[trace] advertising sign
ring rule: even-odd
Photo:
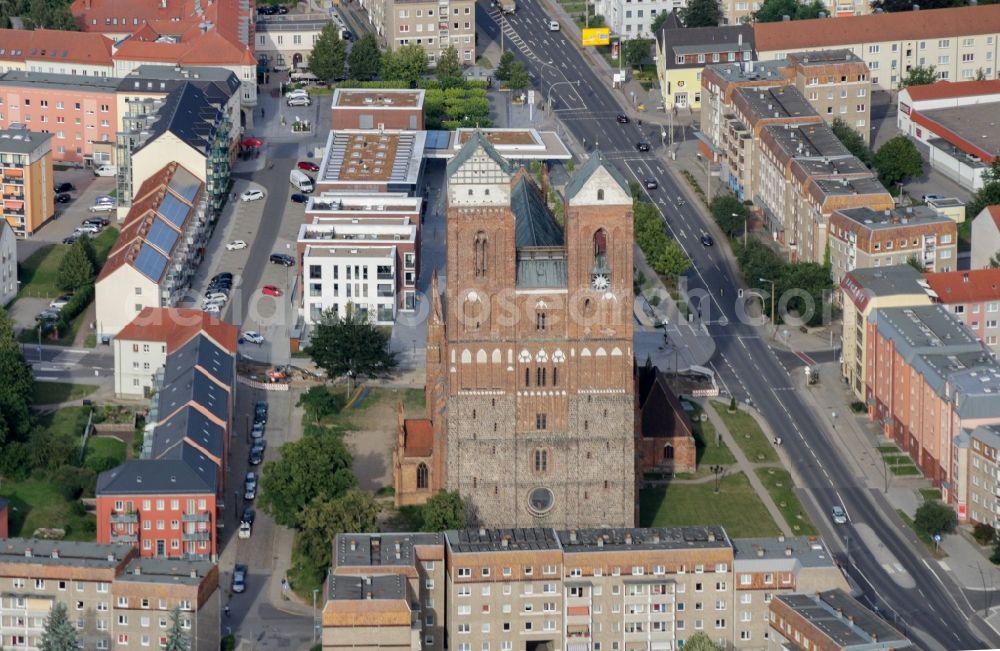
[[[606,27],[600,28],[586,28],[582,30],[582,46],[589,46],[608,45],[610,42],[610,29]]]

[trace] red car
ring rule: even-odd
[[[277,287],[273,285],[265,285],[262,289],[262,294],[270,296],[279,297],[283,295],[283,292]]]
[[[319,172],[319,166],[314,163],[306,161],[301,161],[297,163],[297,167],[302,170],[312,172]]]

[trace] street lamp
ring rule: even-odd
[[[744,233],[743,244],[745,248],[747,246],[748,226],[748,219],[744,219]],[[735,218],[739,218],[742,216],[734,212],[730,214]]]
[[[318,626],[316,609],[317,607],[317,595],[321,588],[317,588],[312,590],[313,604],[313,638],[312,642],[314,647],[316,644],[317,630]]]
[[[759,282],[766,282],[770,283],[771,287],[771,317],[770,315],[773,330],[772,331],[772,339],[776,331],[775,318],[775,281],[763,278],[759,278]]]
[[[719,465],[715,465],[710,467],[710,471],[714,474],[715,478],[715,484],[714,493],[719,494],[721,487],[721,479],[726,469],[724,466]]]

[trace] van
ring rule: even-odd
[[[104,177],[112,177],[116,176],[116,167],[112,165],[103,165],[94,168],[94,172],[95,176]]]
[[[313,190],[313,182],[311,178],[301,170],[294,169],[290,171],[289,180],[291,185],[297,188],[300,192],[307,193],[311,193]]]
[[[560,23],[555,20],[550,20],[548,24],[548,28],[550,32],[560,31]]]

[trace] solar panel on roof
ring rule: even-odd
[[[179,232],[167,225],[162,219],[154,219],[152,227],[146,237],[146,240],[165,253],[170,253],[172,249],[179,237]]]
[[[193,203],[201,182],[195,177],[184,170],[177,169],[168,185],[168,188],[183,198],[189,203]]]
[[[190,207],[179,200],[171,194],[167,194],[161,203],[158,212],[166,219],[179,228],[183,228],[184,223],[190,211]]]
[[[155,282],[159,281],[167,264],[167,258],[148,245],[143,243],[133,265],[136,269]]]

